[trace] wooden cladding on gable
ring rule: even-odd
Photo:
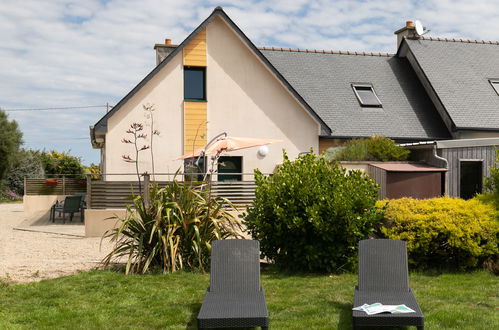
[[[206,145],[207,139],[207,102],[192,102],[184,101],[184,153],[189,153]]]
[[[186,100],[184,103],[184,153],[188,153],[205,146],[207,141],[207,102],[191,102]],[[189,66],[194,67],[206,67],[206,28],[204,28],[183,48],[183,63],[185,67]]]
[[[197,34],[183,49],[183,54],[184,66],[206,66],[206,28],[205,28]]]

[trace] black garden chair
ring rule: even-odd
[[[210,285],[208,289],[197,318],[199,329],[208,328],[260,327],[268,330],[269,318],[264,293],[260,283],[260,259],[259,242],[253,240],[227,239],[212,242]]]
[[[62,203],[57,203],[53,205],[51,209],[50,216],[52,222],[55,222],[55,213],[58,212],[59,216],[62,212],[63,220],[64,224],[66,219],[66,214],[69,213],[71,222],[75,213],[80,212],[82,213],[82,197],[84,196],[78,195],[70,196],[66,197]],[[83,221],[83,215],[81,220]]]
[[[355,289],[354,302],[354,307],[378,302],[387,305],[399,305],[404,304],[416,313],[400,313],[396,314],[384,313],[369,315],[362,311],[353,311],[353,325],[355,330],[365,326],[373,327],[380,326],[416,326],[418,330],[424,330],[424,316],[409,286],[408,279],[408,266],[406,245],[405,241],[381,239],[359,241],[359,256],[358,285]]]

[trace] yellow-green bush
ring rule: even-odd
[[[386,204],[385,217],[381,231],[384,236],[391,239],[397,239],[406,241],[409,255],[409,262],[414,266],[420,268],[450,268],[463,270],[481,266],[486,260],[490,261],[497,257],[498,252],[498,243],[499,225],[496,211],[493,206],[482,202],[476,199],[466,200],[454,198],[443,197],[423,200],[408,198],[386,201],[378,201],[377,206],[383,208]]]

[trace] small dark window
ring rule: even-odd
[[[490,83],[498,95],[499,95],[499,79],[493,79],[489,80],[490,82]]]
[[[356,96],[359,102],[362,106],[371,107],[381,107],[382,105],[373,88],[371,85],[360,85],[353,84],[352,86]]]
[[[206,90],[205,86],[206,76],[206,67],[197,67],[186,66],[184,69],[184,100],[206,100]]]
[[[242,156],[223,156],[218,159],[218,181],[242,181]]]
[[[466,161],[460,160],[460,197],[463,199],[469,199],[473,198],[477,194],[482,193],[483,171],[483,161],[479,160],[478,161],[472,160]]]

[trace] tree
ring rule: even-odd
[[[14,120],[9,120],[7,115],[4,111],[0,109],[0,182],[3,181],[7,171],[11,165],[17,151],[22,143],[22,132],[19,130],[17,122]]]

